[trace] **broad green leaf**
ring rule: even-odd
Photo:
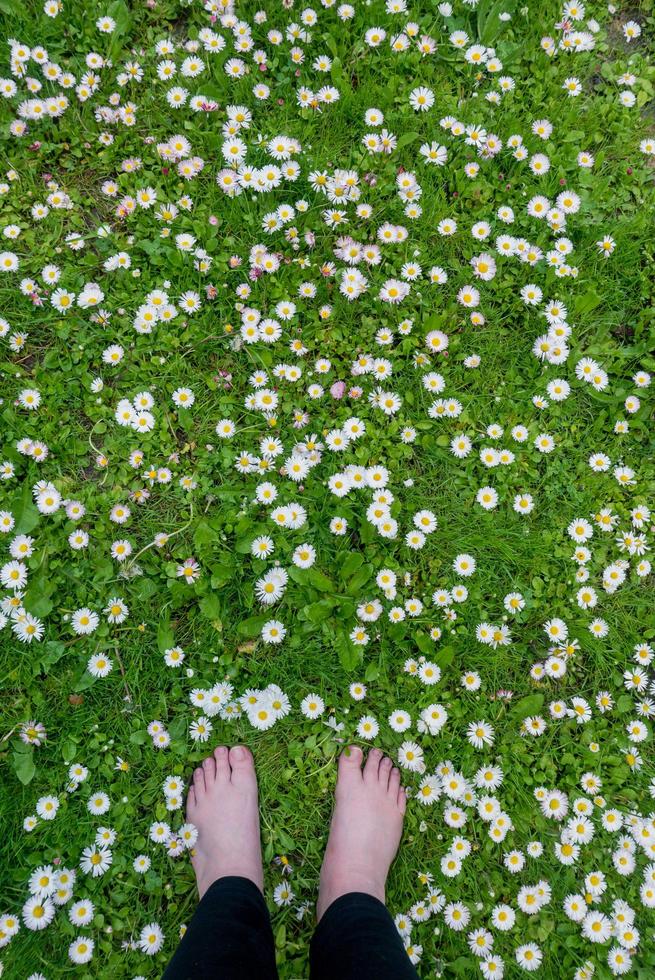
[[[166,615],[159,623],[157,630],[157,643],[159,651],[163,654],[166,650],[171,649],[174,645],[174,635],[170,625],[170,618]]]
[[[354,670],[358,666],[361,661],[361,657],[360,648],[355,646],[348,637],[342,634],[337,634],[334,641],[334,645],[338,655],[339,661],[344,670],[349,672]]]
[[[334,584],[330,578],[318,569],[314,568],[310,568],[308,576],[310,584],[317,590],[325,592],[334,592],[335,588]]]
[[[443,669],[453,662],[455,654],[454,648],[451,646],[445,646],[437,650],[436,654],[433,658],[435,663],[441,668]]]
[[[199,605],[203,617],[213,622],[221,619],[221,604],[218,596],[214,592],[201,598]]]
[[[200,521],[196,527],[193,540],[196,547],[201,547],[204,545],[212,544],[219,539],[218,532],[212,528],[205,521]]]
[[[53,610],[53,602],[44,594],[39,594],[38,590],[34,589],[30,589],[25,595],[24,602],[24,607],[28,612],[37,617],[43,619]]]
[[[26,480],[24,483],[21,495],[14,506],[13,511],[15,522],[14,534],[28,534],[38,525],[40,518],[39,511],[32,501],[32,497],[30,483]]]
[[[511,708],[510,717],[517,721],[521,721],[530,716],[538,712],[542,709],[544,702],[544,694],[536,693],[526,696],[519,701]]]
[[[20,744],[12,753],[12,766],[18,778],[22,784],[26,785],[30,783],[35,775],[36,769],[34,762],[34,750],[32,746]]]
[[[371,578],[373,574],[373,567],[367,564],[361,568],[359,568],[349,580],[347,584],[347,590],[348,595],[358,595],[362,589]]]
[[[488,47],[493,45],[499,36],[508,26],[511,21],[501,20],[499,15],[513,12],[516,0],[481,0],[478,9],[477,25],[479,42]]]
[[[339,571],[340,576],[345,582],[360,568],[364,561],[364,555],[360,552],[349,552],[342,564]]]
[[[237,631],[241,636],[252,637],[259,635],[264,624],[274,617],[272,613],[267,613],[253,616],[241,621],[237,627]]]
[[[324,621],[331,615],[333,608],[333,603],[322,599],[321,601],[307,605],[302,611],[307,620],[313,624],[317,624]]]
[[[400,150],[407,146],[408,146],[415,142],[420,138],[419,133],[415,132],[409,132],[403,134],[398,138],[397,145],[397,150]]]
[[[416,632],[414,635],[414,639],[420,651],[425,655],[431,657],[435,654],[435,645],[429,635],[421,631]]]

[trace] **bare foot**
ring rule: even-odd
[[[362,751],[354,746],[340,756],[335,797],[336,801],[321,873],[317,910],[318,920],[339,896],[355,891],[367,893],[384,902],[386,878],[400,841],[406,804],[405,790],[400,786],[400,773],[379,749],[371,749],[362,770]]]
[[[187,817],[198,829],[198,839],[193,851],[192,862],[196,876],[200,899],[215,880],[226,876],[241,876],[252,880],[259,889],[263,890],[263,870],[261,852],[257,784],[253,759],[249,750],[242,746],[230,748],[219,746],[194,772],[187,800]]]

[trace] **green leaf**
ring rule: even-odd
[[[134,588],[135,593],[138,599],[143,602],[152,597],[158,593],[158,589],[155,583],[151,579],[145,578],[139,578]]]
[[[239,554],[245,555],[250,553],[252,543],[257,535],[255,534],[249,534],[246,536],[238,538],[233,549]]]
[[[67,739],[61,746],[61,752],[63,760],[66,764],[70,764],[76,757],[78,750],[77,744],[71,739]]]
[[[334,85],[340,88],[344,83],[344,74],[340,59],[336,56],[332,62],[331,71],[331,78]]]
[[[278,840],[285,852],[290,852],[294,850],[296,846],[294,839],[281,828],[277,830],[277,836]]]
[[[480,43],[490,47],[511,22],[500,20],[500,13],[512,13],[515,5],[514,0],[481,0],[478,9],[477,26]]]
[[[303,570],[294,565],[291,565],[288,570],[288,575],[291,580],[297,583],[302,585],[306,584],[307,580],[307,574],[306,570]]]
[[[617,700],[617,713],[624,714],[634,710],[633,700],[628,694],[622,694]]]
[[[32,780],[35,774],[36,770],[33,757],[34,751],[32,745],[25,745],[21,743],[12,753],[12,766],[20,782],[24,785],[28,785]]]
[[[328,592],[335,592],[335,587],[331,579],[318,569],[310,568],[308,576],[310,584],[319,591]]]
[[[47,673],[49,668],[55,665],[66,653],[66,647],[64,643],[60,641],[47,641],[44,646],[44,652],[39,661],[39,667]],[[39,672],[37,667],[35,673]]]
[[[574,129],[562,134],[561,139],[564,142],[578,142],[585,138],[585,133],[581,130],[576,130]]]
[[[241,636],[252,637],[259,635],[264,624],[269,621],[272,617],[271,613],[266,613],[250,617],[240,622],[237,627],[237,631]]]
[[[213,622],[221,619],[221,606],[219,598],[215,593],[211,593],[200,600],[199,607],[203,617]]]
[[[170,625],[170,621],[168,616],[160,621],[157,631],[157,643],[159,651],[163,654],[166,650],[171,649],[174,645],[174,635]]]
[[[234,574],[234,567],[230,564],[218,564],[211,567],[211,574],[212,572],[210,583],[212,588],[219,588],[231,581]]]
[[[0,12],[9,16],[19,16],[23,9],[22,3],[18,0],[0,0]]]
[[[93,582],[96,586],[107,582],[114,577],[114,568],[109,560],[98,559],[94,566]]]
[[[449,665],[453,662],[455,654],[454,648],[451,646],[444,646],[438,650],[435,657],[433,658],[435,663],[442,669]]]
[[[26,610],[33,615],[39,618],[44,618],[51,612],[54,606],[52,602],[46,595],[40,594],[38,589],[32,587],[25,595],[23,604]]]
[[[30,585],[26,593],[24,601],[25,608],[34,615],[42,618],[48,615],[51,611],[53,607],[50,597],[53,593],[55,589],[55,582],[52,576],[47,574],[45,568],[39,573],[38,577],[31,580]]]
[[[22,493],[13,508],[15,523],[14,534],[29,534],[36,526],[39,522],[40,518],[39,510],[33,505],[29,481],[26,480],[23,486]]]
[[[317,624],[326,620],[331,615],[333,607],[333,603],[328,600],[322,600],[305,606],[302,612],[307,620],[313,624]]]
[[[443,327],[446,321],[446,314],[442,313],[433,313],[423,321],[423,325],[426,330],[430,330],[439,329]]]
[[[78,681],[73,688],[74,693],[79,693],[88,689],[95,684],[96,678],[87,670],[85,670]]]
[[[468,977],[475,974],[475,967],[471,959],[460,955],[455,961],[447,964],[448,970],[452,971],[455,973],[464,975]]]
[[[416,132],[409,132],[401,135],[397,142],[397,150],[403,149],[405,147],[410,145],[420,138],[420,134]]]
[[[510,712],[510,717],[516,721],[521,721],[529,716],[539,712],[543,706],[544,702],[544,694],[536,693],[524,697],[513,706]]]
[[[357,570],[348,582],[346,591],[348,595],[356,595],[370,579],[373,573],[373,567],[368,564]]]
[[[336,41],[332,33],[328,33],[323,35],[323,39],[331,53],[334,58],[338,57],[338,50]]]
[[[210,525],[203,521],[200,521],[195,529],[193,538],[195,546],[199,548],[205,545],[211,544],[217,540],[218,540],[218,532],[211,528]]]
[[[361,660],[360,648],[355,646],[348,637],[342,634],[337,634],[334,641],[334,645],[338,655],[340,663],[344,670],[349,672],[354,670],[359,664]]]
[[[601,298],[595,291],[591,290],[583,295],[576,298],[575,305],[575,311],[577,315],[588,313],[597,307],[602,302]]]
[[[414,639],[420,651],[427,656],[432,656],[435,649],[434,644],[429,635],[420,631],[414,634]]]
[[[339,573],[341,578],[346,581],[361,567],[364,561],[364,557],[361,552],[349,552],[342,564]]]

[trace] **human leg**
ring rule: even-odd
[[[335,805],[321,877],[317,911],[319,922],[310,947],[310,972],[312,980],[327,980],[336,976],[344,980],[416,980],[417,975],[385,904],[385,885],[389,868],[396,854],[401,835],[406,802],[405,794],[400,784],[400,773],[378,749],[372,749],[363,767],[361,750],[354,747],[340,756]]]
[[[418,975],[410,960],[390,913],[380,900],[366,893],[352,892],[341,896],[332,903],[319,921],[310,945],[310,980],[365,980],[418,980]]]
[[[262,894],[263,874],[259,828],[257,785],[252,754],[241,745],[230,749],[220,747],[195,771],[187,800],[187,817],[198,828],[198,837],[192,858],[200,897],[200,903],[164,975],[164,980],[273,980],[277,977],[273,937],[267,908]]]
[[[274,941],[268,911],[261,891],[247,877],[227,876],[216,880],[205,892],[179,945],[163,976],[163,980],[277,980]]]

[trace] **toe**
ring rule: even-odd
[[[339,780],[347,781],[353,779],[361,779],[361,769],[363,757],[361,749],[357,746],[349,746],[341,755],[339,759],[338,766]]]
[[[231,769],[231,781],[238,784],[255,779],[254,761],[251,752],[245,746],[237,745],[229,750],[229,762]]]
[[[186,809],[187,815],[191,820],[191,815],[195,810],[197,805],[195,791],[193,784],[189,788],[187,794],[187,800]]]
[[[364,768],[364,779],[368,782],[377,781],[378,777],[380,763],[382,756],[382,752],[376,748],[372,748],[369,752]]]
[[[388,790],[394,801],[396,801],[400,787],[400,773],[398,769],[394,767],[390,773]]]
[[[214,757],[210,756],[203,760],[202,766],[203,768],[205,779],[205,785],[208,787],[216,780],[216,767]]]
[[[406,809],[406,795],[405,790],[402,786],[398,792],[397,800],[397,804],[401,814],[404,814]]]
[[[196,801],[198,801],[200,796],[205,790],[205,784],[204,771],[202,767],[198,767],[193,774],[193,782],[196,793]]]
[[[388,787],[389,777],[393,767],[390,757],[384,756],[381,761],[379,767],[378,776],[382,788],[386,791]]]
[[[227,746],[218,746],[214,752],[214,756],[216,768],[216,777],[219,782],[229,781],[230,777],[230,771],[229,752]]]

